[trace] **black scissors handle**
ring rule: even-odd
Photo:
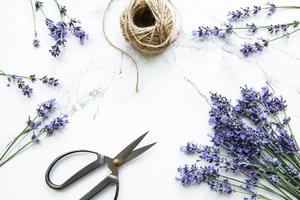
[[[115,184],[116,186],[116,190],[114,200],[117,200],[119,191],[119,181],[117,176],[111,174],[111,175],[108,176],[98,184],[86,194],[79,200],[89,200],[102,191],[108,186],[111,184]]]
[[[107,157],[104,156],[96,152],[91,151],[87,150],[75,150],[77,151],[72,151],[59,156],[50,164],[46,172],[45,177],[46,182],[49,187],[56,190],[60,190],[65,188],[79,179],[83,177],[91,172],[97,168],[103,165],[107,162]],[[75,154],[76,153],[91,153],[96,155],[97,157],[97,159],[80,170],[60,185],[56,184],[53,183],[50,178],[50,175],[53,168],[57,163],[65,157],[71,154]]]

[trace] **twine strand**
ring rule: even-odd
[[[106,32],[105,26],[106,16],[109,9],[113,1],[114,0],[109,0],[109,2],[104,12],[102,23],[102,27],[103,33],[107,42],[113,47],[130,58],[134,64],[136,69],[136,78],[135,91],[138,92],[139,88],[139,71],[139,67],[136,61],[131,54],[122,49],[113,43],[109,38]]]
[[[154,55],[162,53],[166,49],[178,38],[180,31],[175,35],[174,32],[176,21],[175,8],[172,3],[168,0],[131,0],[127,7],[124,10],[121,16],[120,20],[120,24],[122,31],[123,35],[128,42],[136,49],[146,55]],[[112,42],[107,35],[105,28],[106,15],[111,6],[113,0],[109,0],[109,2],[104,12],[102,25],[102,29],[106,40],[109,44],[122,53],[126,55],[131,59],[134,64],[136,68],[136,92],[138,92],[140,75],[139,70],[139,66],[133,56],[128,52],[119,47]]]

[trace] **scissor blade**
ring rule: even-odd
[[[135,140],[119,153],[114,159],[118,159],[120,162],[120,164],[124,164],[123,163],[126,159],[132,152],[136,147],[143,139],[148,133],[149,131],[147,132]]]
[[[124,163],[129,161],[137,157],[142,154],[148,150],[156,144],[156,142],[145,146],[133,151],[126,159],[124,162]]]

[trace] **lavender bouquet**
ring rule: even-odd
[[[34,83],[38,81],[46,85],[50,86],[55,87],[59,86],[59,80],[53,77],[44,76],[42,77],[37,77],[37,76],[33,74],[29,76],[19,75],[7,73],[0,69],[0,76],[5,77],[6,77],[7,81],[8,81],[7,86],[9,87],[13,84],[17,86],[17,88],[21,90],[24,96],[31,97],[33,93],[33,88],[28,84],[24,81],[26,80],[31,81],[29,82]]]
[[[299,147],[290,126],[290,122],[291,118],[286,115],[286,110],[287,106],[285,100],[281,97],[276,96],[266,87],[262,88],[262,91],[257,91],[246,86],[241,88],[241,100],[240,98],[235,106],[226,98],[216,93],[211,93],[211,99],[212,105],[209,122],[212,126],[213,132],[211,136],[211,145],[199,145],[190,142],[181,148],[184,153],[191,154],[195,154],[199,158],[195,164],[182,166],[178,168],[179,176],[177,179],[183,186],[194,185],[198,185],[202,183],[207,183],[211,189],[217,192],[228,195],[234,193],[240,193],[246,196],[243,200],[257,200],[255,199],[270,200],[278,199],[289,200],[300,199],[300,160]],[[208,166],[201,166],[200,160],[208,162]]]
[[[243,21],[249,19],[250,17],[257,16],[262,12],[266,12],[266,15],[270,17],[278,10],[287,9],[300,9],[300,6],[278,6],[272,3],[268,3],[264,6],[253,6],[252,8],[248,7],[242,8],[238,10],[228,12],[228,17],[227,22],[220,26],[215,26],[211,27],[207,26],[201,26],[196,30],[192,32],[195,37],[203,39],[209,37],[217,37],[222,39],[226,38],[230,35],[237,33],[239,31],[245,31],[249,33],[253,36],[259,32],[264,30],[268,32],[270,36],[269,38],[258,37],[254,43],[246,42],[241,45],[240,52],[246,57],[252,54],[262,52],[266,48],[272,43],[280,39],[288,38],[293,34],[299,31],[300,29],[299,25],[300,21],[296,20],[291,20],[285,23],[277,24],[261,25],[257,25],[254,23],[247,23],[244,25],[238,25]]]
[[[33,117],[28,117],[25,128],[10,141],[2,150],[0,154],[0,167],[1,167],[21,152],[28,147],[33,144],[39,143],[43,135],[51,136],[57,131],[65,127],[68,122],[67,115],[61,115],[56,117],[51,120],[49,120],[55,109],[55,105],[56,101],[55,99],[51,99],[39,105],[36,110],[36,115]]]
[[[51,38],[56,42],[52,45],[49,51],[51,55],[55,57],[59,56],[61,52],[61,48],[65,46],[67,37],[69,33],[79,40],[79,42],[82,46],[88,38],[88,34],[84,31],[82,29],[80,25],[80,21],[74,18],[69,17],[66,7],[60,4],[57,0],[53,0],[56,5],[61,19],[59,22],[55,23],[49,18],[48,18],[43,9],[44,3],[39,1],[34,0],[30,0],[32,10],[34,25],[34,34],[33,47],[39,47],[40,43],[38,36],[36,24],[36,16],[35,12],[41,12],[45,19],[45,23],[50,32],[49,34]]]

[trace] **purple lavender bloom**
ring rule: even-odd
[[[261,6],[253,6],[253,15],[254,15],[258,14],[261,10]]]
[[[50,136],[54,134],[54,132],[65,127],[68,122],[68,116],[66,115],[61,116],[63,117],[58,117],[51,121],[49,124],[45,125],[44,129],[48,136]]]
[[[242,46],[242,49],[241,47],[240,52],[245,56],[243,57],[248,57],[250,55],[254,53],[256,53],[256,52],[252,44],[248,43],[244,43]]]
[[[199,167],[195,164],[191,165],[186,165],[183,167],[179,167],[178,170],[180,177],[176,178],[177,181],[181,182],[181,184],[185,186],[188,185],[198,185],[202,183],[203,182],[207,182],[210,180],[214,180],[219,176],[218,174],[218,170],[212,166]]]
[[[245,56],[243,57],[247,57],[255,53],[256,53],[260,52],[264,50],[264,48],[268,47],[269,43],[269,41],[265,39],[261,38],[253,44],[249,43],[245,43],[243,44],[241,50],[240,48],[240,52]]]
[[[50,52],[52,56],[56,57],[60,55],[61,49],[60,51],[60,46],[65,46],[66,41],[65,37],[67,36],[68,30],[66,23],[62,22],[58,22],[55,26],[52,20],[48,19],[46,19],[46,24],[49,30],[50,30],[50,34],[49,35],[56,41],[55,45],[51,46],[51,49],[48,51]]]
[[[187,154],[195,154],[197,152],[198,146],[196,143],[189,142],[184,146],[183,146],[180,148],[182,152],[186,153]]]
[[[35,7],[36,11],[40,10],[43,6],[43,2],[37,1],[35,3]]]
[[[232,24],[228,23],[224,23],[221,28],[215,26],[212,28],[211,28],[207,26],[200,26],[197,31],[193,31],[193,35],[200,38],[205,38],[209,36],[215,36],[219,37],[224,38],[228,35],[232,34],[233,32],[233,28]]]
[[[210,35],[210,28],[207,26],[202,26],[198,27],[198,30],[194,31],[193,30],[193,35],[201,38],[205,38],[205,37]]]
[[[73,18],[73,20],[72,18],[68,24],[70,30],[73,36],[74,36],[79,39],[80,44],[83,45],[86,41],[87,39],[88,41],[88,34],[84,31],[82,29],[80,25],[79,27],[80,22],[77,20]]]
[[[32,142],[36,144],[40,143],[40,141],[37,135],[35,134],[37,133],[32,133],[31,140],[34,141]]]
[[[208,184],[212,190],[213,190],[221,194],[225,193],[226,194],[230,194],[234,192],[234,188],[233,190],[231,183],[226,179],[222,180],[210,179],[208,182]]]
[[[275,4],[268,2],[267,5],[271,7],[269,8],[268,12],[268,16],[269,16],[273,15],[276,10],[276,8]]]
[[[67,31],[67,25],[63,22],[58,22],[55,26],[51,20],[50,21],[48,20],[49,21],[45,23],[48,24],[48,28],[50,31],[50,36],[56,41],[63,40],[66,36],[68,32]]]
[[[38,116],[42,117],[43,118],[48,118],[49,114],[53,111],[56,101],[55,99],[51,99],[39,105],[37,109],[36,109]]]
[[[291,120],[291,118],[289,117],[285,117],[283,120],[283,125],[285,125],[289,124],[289,123]]]
[[[24,96],[31,97],[32,93],[33,95],[33,90],[29,85],[25,84],[24,80],[20,78],[15,78],[17,85],[18,88],[21,89]]]
[[[40,121],[34,122],[36,121],[32,120],[30,116],[29,116],[27,121],[26,122],[27,126],[29,127],[28,130],[29,131],[35,130],[40,126],[42,122]]]
[[[39,47],[40,43],[41,42],[37,39],[34,39],[33,41],[33,45],[35,48]]]
[[[180,177],[176,179],[184,185],[198,185],[202,183],[207,183],[211,189],[220,193],[230,194],[235,191],[232,186],[239,189],[236,191],[242,191],[251,196],[243,198],[246,200],[256,200],[262,196],[257,189],[261,183],[266,181],[273,186],[284,190],[291,194],[290,186],[286,187],[285,184],[288,183],[297,189],[298,182],[300,178],[300,173],[298,168],[298,163],[294,158],[299,155],[299,148],[296,141],[293,136],[285,129],[285,125],[289,122],[290,118],[286,117],[281,122],[278,117],[286,108],[285,101],[280,97],[274,95],[267,87],[263,87],[261,91],[257,91],[252,88],[245,87],[241,87],[242,98],[238,100],[238,104],[233,106],[227,98],[215,93],[211,94],[212,107],[210,113],[210,118],[209,122],[213,129],[213,133],[211,137],[212,146],[201,146],[189,143],[184,150],[192,153],[196,153],[200,158],[197,162],[202,160],[206,161],[211,165],[204,167],[193,165],[186,165],[178,169]],[[242,184],[238,185],[232,185],[221,172],[227,172],[241,174],[247,177],[243,181],[238,179],[234,181]]]
[[[250,24],[247,23],[246,26],[249,32],[251,33],[255,33],[257,31],[257,27],[254,23]]]
[[[66,16],[67,15],[67,11],[66,6],[60,6],[60,12],[62,16]]]
[[[229,11],[227,15],[228,16],[228,20],[232,22],[238,21],[238,20],[242,19],[243,13],[239,10],[235,10],[237,11]]]
[[[29,78],[32,83],[36,82],[37,78],[36,79],[36,75],[32,74],[34,75],[30,75]]]
[[[59,81],[58,83],[59,80],[53,77],[44,76],[41,80],[43,84],[49,85],[50,86],[54,86],[55,87],[59,85]]]
[[[298,27],[300,22],[298,21],[294,21],[293,28],[297,28]]]

